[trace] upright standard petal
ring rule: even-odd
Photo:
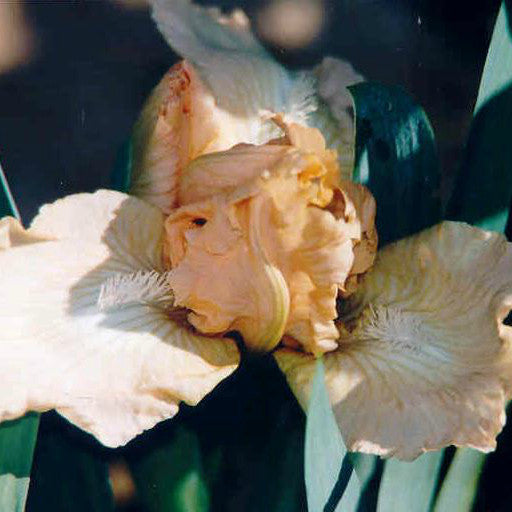
[[[354,109],[352,97],[349,91],[348,87],[365,80],[357,73],[349,62],[337,58],[327,57],[314,69],[318,99],[318,108],[309,118],[309,124],[320,129],[329,147],[337,151],[340,167],[340,171],[343,178],[348,180],[352,179],[355,155],[355,142]]]
[[[125,443],[141,432],[176,414],[180,400],[194,405],[237,367],[239,359],[238,349],[231,340],[209,338],[199,335],[188,326],[181,311],[172,307],[162,261],[163,216],[160,211],[134,198],[113,191],[100,191],[96,193],[71,196],[44,207],[22,237],[20,227],[9,221],[13,234],[11,247],[0,251],[0,284],[3,291],[0,297],[0,371],[2,386],[0,393],[0,420],[14,419],[31,410],[42,411],[54,408],[71,422],[94,435],[105,445],[114,447]]]
[[[173,268],[169,275],[169,280],[175,295],[176,303],[191,310],[188,319],[199,331],[213,334],[236,330],[243,334],[245,344],[253,350],[268,351],[274,348],[281,339],[288,316],[289,306],[289,293],[281,272],[268,261],[260,247],[258,238],[251,228],[251,220],[253,208],[252,194],[249,190],[247,194],[232,194],[222,195],[177,209],[166,221],[168,252]]]
[[[388,246],[379,253],[374,267],[366,276],[357,292],[342,305],[338,327],[342,333],[337,350],[325,355],[326,381],[335,413],[347,446],[351,450],[410,459],[425,451],[438,449],[451,444],[489,451],[495,448],[495,439],[504,424],[506,399],[511,395],[512,373],[512,329],[502,323],[512,305],[512,247],[503,236],[456,223],[445,223]],[[302,405],[306,406],[315,366],[313,357],[286,348],[275,352],[277,361]]]
[[[285,112],[290,120],[304,122],[308,113],[315,109],[314,90],[314,79],[305,73],[288,71],[272,58],[251,32],[248,20],[241,10],[234,11],[231,16],[222,15],[218,9],[205,9],[188,0],[152,0],[154,18],[159,29],[171,47],[194,66],[213,94],[220,109],[240,118],[259,116],[262,111]],[[238,142],[253,142],[247,140]]]
[[[229,16],[222,15],[218,9],[206,9],[193,4],[190,0],[153,0],[153,15],[160,30],[172,48],[186,60],[171,68],[150,96],[135,127],[132,142],[132,162],[133,180],[132,193],[156,205],[168,214],[176,205],[176,183],[184,166],[201,154],[226,150],[239,143],[262,144],[277,136],[280,130],[269,119],[280,112],[286,120],[317,126],[327,135],[329,147],[338,150],[341,178],[350,179],[353,166],[353,150],[354,132],[351,122],[341,123],[330,111],[329,101],[325,102],[317,96],[316,85],[324,91],[324,73],[317,76],[312,72],[298,72],[288,71],[271,57],[251,32],[247,18],[240,10]],[[340,81],[346,93],[345,82]],[[351,73],[347,81],[353,78]]]
[[[233,113],[220,107],[217,100],[208,87],[199,77],[194,67],[186,61],[182,61],[171,68],[155,88],[146,103],[134,128],[132,139],[132,180],[131,193],[159,207],[165,213],[169,213],[178,205],[179,199],[177,191],[183,170],[189,163],[202,155],[225,150],[242,143],[261,143],[279,135],[279,127],[271,121],[267,111],[245,116]]]
[[[131,193],[161,208],[165,213],[169,213],[177,204],[177,185],[183,168],[193,159],[217,147],[220,130],[214,116],[216,110],[214,100],[195,72],[192,66],[182,61],[171,68],[154,90],[145,105],[134,128],[132,139],[132,178]]]

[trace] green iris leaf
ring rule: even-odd
[[[472,124],[463,161],[452,197],[448,204],[447,215],[449,219],[467,222],[485,229],[503,232],[507,223],[512,195],[512,146],[510,139],[512,128],[512,16],[508,2],[503,2],[496,23],[481,81]]]
[[[0,215],[5,216],[7,215],[16,217],[19,221],[21,218],[17,208],[6,178],[5,174],[0,163]]]
[[[434,512],[465,512],[471,510],[477,489],[478,483],[486,457],[486,454],[467,448],[459,448],[456,452],[442,486],[434,508]]]
[[[27,510],[39,511],[63,511],[71,509],[75,512],[111,512],[115,509],[110,485],[106,458],[108,453],[86,434],[78,431],[55,413],[47,413],[42,416],[32,472],[32,479],[27,502]]]
[[[422,455],[412,462],[403,462],[392,458],[386,462],[379,490],[377,512],[429,512],[434,501],[436,488],[444,451],[437,451]]]
[[[0,510],[7,512],[20,512],[24,510],[27,497],[33,454],[37,436],[39,421],[39,414],[30,414],[16,421],[3,422],[0,426]]]
[[[179,427],[165,442],[153,443],[151,447],[140,451],[131,461],[131,467],[136,484],[139,498],[146,509],[150,512],[172,511],[177,512],[206,512],[210,506],[210,500],[206,483],[199,440],[192,430]]]
[[[381,246],[417,232],[441,221],[440,180],[439,162],[432,128],[422,108],[415,103],[402,89],[369,82],[365,82],[349,87],[354,102],[356,121],[356,164],[354,172],[354,181],[365,184],[376,198],[377,208],[376,224]]]
[[[317,359],[316,368],[307,415],[305,449],[305,478],[307,494],[308,510],[330,512],[339,511],[348,512],[357,510],[361,492],[359,479],[353,469],[352,462],[345,446],[333,413],[325,385],[325,374],[322,359]]]

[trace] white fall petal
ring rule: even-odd
[[[494,450],[497,435],[504,424],[506,399],[511,396],[512,370],[512,329],[502,323],[512,306],[512,247],[503,236],[456,223],[445,223],[384,248],[358,290],[343,307],[338,326],[342,334],[337,350],[324,355],[326,383],[343,437],[350,450],[411,459],[425,451],[439,449],[447,445],[468,446],[484,451]],[[302,405],[306,407],[316,362],[312,356],[282,348],[275,353],[277,361]]]
[[[94,194],[78,194],[44,207],[26,232],[13,218],[0,221],[0,368],[0,421],[19,417],[27,411],[56,410],[70,421],[98,438],[103,444],[113,447],[126,443],[138,434],[177,413],[180,401],[195,404],[236,368],[239,361],[238,349],[232,340],[200,336],[184,325],[182,314],[159,301],[122,302],[118,307],[101,308],[97,301],[106,283],[123,284],[116,276],[150,276],[164,271],[161,260],[163,216],[159,210],[135,198],[114,191],[100,191]]]

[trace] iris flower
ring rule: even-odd
[[[512,246],[500,235],[449,221],[377,250],[375,202],[368,189],[350,181],[353,133],[343,96],[329,96],[329,80],[339,84],[339,69],[347,81],[346,66],[330,61],[314,74],[287,72],[267,55],[251,33],[240,11],[229,17],[195,7],[185,0],[155,2],[154,16],[171,45],[187,59],[173,67],[150,96],[133,134],[132,194],[105,190],[68,196],[42,208],[27,230],[13,217],[0,220],[0,376],[0,421],[20,417],[28,411],[54,410],[110,447],[118,446],[178,412],[180,402],[195,405],[239,365],[241,354],[231,332],[239,332],[248,350],[272,354],[301,404],[306,408],[317,357],[323,357],[331,403],[348,449],[405,459],[452,444],[490,451],[505,421],[504,407],[512,392],[512,330],[502,322],[512,307]]]

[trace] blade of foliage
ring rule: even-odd
[[[478,483],[486,457],[486,454],[467,448],[462,449],[460,447],[456,452],[442,486],[434,508],[434,512],[465,512],[470,510],[474,501]]]
[[[30,472],[32,464],[33,453],[38,431],[39,419],[38,414],[30,414],[25,417],[15,421],[5,422],[0,425],[0,510],[7,512],[24,510],[30,479]],[[20,219],[19,213],[10,190],[4,173],[0,164],[0,217],[10,215]]]
[[[504,1],[502,4],[497,17],[486,61],[480,83],[477,99],[474,110],[475,114],[494,96],[507,88],[510,84],[512,69],[512,64],[509,60],[512,48],[509,21],[510,2]]]
[[[7,512],[20,512],[24,510],[30,478],[30,474],[35,443],[36,442],[39,420],[39,416],[35,414],[30,414],[18,420],[5,422],[0,426],[0,510]]]
[[[108,470],[105,451],[88,435],[79,431],[53,412],[42,415],[38,441],[35,453],[31,484],[26,509],[36,511],[63,511],[71,509],[75,512],[113,512],[114,504],[108,476]]]
[[[512,194],[512,145],[509,140],[512,129],[512,60],[511,11],[510,2],[504,2],[501,7],[494,30],[481,82],[473,120],[462,164],[453,194],[447,209],[447,218],[468,222],[489,230],[503,231],[507,221]]]
[[[325,384],[325,374],[322,360],[318,359],[312,387],[310,401],[307,413],[305,448],[305,479],[307,492],[308,510],[313,511],[323,511],[327,512],[356,510],[360,494],[360,486],[358,478],[353,470],[351,462],[332,411]]]
[[[20,219],[20,215],[17,208],[13,197],[11,192],[5,175],[0,164],[0,216],[10,215]]]
[[[130,463],[140,501],[149,512],[161,512],[165,511],[180,512],[200,512],[210,510],[210,500],[203,470],[203,463],[198,438],[193,432],[182,427],[178,427],[171,438],[164,442],[155,443],[151,448],[142,450]]]
[[[379,487],[383,470],[386,462],[376,456],[360,453],[351,453],[350,455],[354,470],[359,480],[361,489],[361,494],[357,509],[358,512],[364,512],[376,510],[378,498]]]
[[[441,218],[439,163],[432,128],[423,110],[400,88],[366,82],[349,87],[354,102],[356,117],[356,166],[353,178],[369,187],[377,202],[377,228],[381,245],[397,240],[438,222]]]
[[[443,450],[422,455],[413,462],[404,462],[393,459],[386,461],[379,492],[377,512],[426,512],[430,510],[435,497],[435,490],[443,455]]]

